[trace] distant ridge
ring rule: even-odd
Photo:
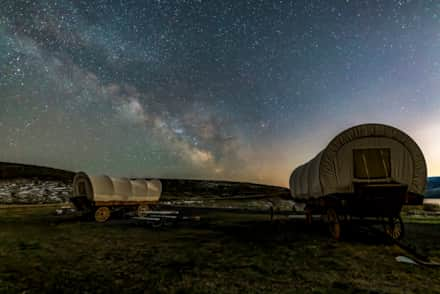
[[[176,179],[158,178],[162,181],[164,199],[175,199],[199,197],[228,197],[240,195],[245,196],[268,194],[279,195],[284,198],[290,198],[290,191],[286,188],[268,185],[242,182],[189,179]],[[0,162],[0,179],[27,179],[52,180],[64,182],[66,184],[72,183],[75,172],[59,169],[26,164],[6,162]]]
[[[240,196],[244,197],[248,196],[265,195],[273,195],[285,199],[291,199],[290,193],[289,189],[282,187],[251,183],[226,181],[201,180],[183,179],[160,179],[163,187],[164,199],[196,198],[200,197],[205,199],[222,197],[226,198]]]
[[[75,174],[74,172],[65,170],[48,167],[39,166],[26,164],[5,162],[0,162],[0,179],[28,178],[38,178],[42,180],[57,180],[69,183],[71,183]]]
[[[427,190],[425,194],[425,197],[428,198],[440,198],[440,177],[429,177],[428,179]]]

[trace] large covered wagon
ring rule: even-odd
[[[380,124],[364,124],[347,129],[338,135],[313,159],[295,169],[290,178],[290,185],[291,195],[295,201],[306,203],[305,209],[307,220],[311,221],[312,214],[322,214],[328,220],[331,233],[337,240],[340,236],[340,224],[354,217],[364,218],[371,217],[377,217],[383,220],[385,230],[392,238],[400,238],[403,234],[403,224],[400,215],[403,204],[422,204],[427,179],[427,171],[426,164],[422,151],[414,141],[409,136],[399,129],[389,126]]]
[[[160,180],[131,179],[125,178],[116,178],[103,175],[101,176],[91,176],[79,171],[75,176],[73,182],[73,196],[70,200],[78,211],[92,212],[96,221],[100,222],[104,222],[108,220],[112,212],[123,209],[135,210],[139,216],[146,210],[148,210],[150,205],[158,204],[162,191],[162,186]]]

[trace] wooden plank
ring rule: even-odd
[[[178,216],[164,215],[149,215],[144,217],[148,218],[152,218],[167,219],[177,219]]]
[[[94,206],[98,207],[103,206],[136,206],[141,205],[158,204],[158,202],[144,201],[96,201],[95,203],[94,201]]]
[[[155,211],[147,211],[143,214],[148,214],[165,215],[178,215],[179,213],[179,211],[161,211],[157,210]]]
[[[160,218],[148,217],[133,217],[133,219],[142,221],[158,221],[162,220]]]

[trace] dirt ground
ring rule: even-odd
[[[57,217],[53,215],[54,207],[40,208],[26,208],[0,209],[0,293],[154,293],[404,293],[440,293],[440,268],[432,268],[395,262],[395,256],[408,254],[395,245],[388,244],[381,235],[367,227],[356,224],[351,228],[345,230],[345,238],[337,242],[330,239],[325,225],[319,221],[307,227],[302,220],[287,220],[285,216],[279,216],[272,224],[267,215],[229,213],[225,212],[203,212],[200,222],[181,224],[176,226],[156,229],[134,223],[128,220],[115,220],[102,224],[70,217]],[[428,220],[406,219],[406,242],[416,247],[418,251],[435,259],[440,260],[440,222],[435,219]]]

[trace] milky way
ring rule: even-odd
[[[199,178],[241,180],[286,185],[292,169],[311,158],[337,133],[354,124],[369,122],[387,123],[403,129],[415,138],[425,152],[431,174],[440,174],[440,143],[435,134],[440,132],[440,5],[434,1],[122,1],[14,1],[0,1],[0,160],[45,165],[68,169],[124,176]]]

